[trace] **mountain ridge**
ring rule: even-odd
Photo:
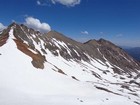
[[[81,43],[74,40],[65,36],[62,34],[55,31],[51,31],[45,34],[43,34],[28,27],[22,24],[20,25],[13,23],[6,29],[8,30],[13,29],[15,39],[14,41],[16,42],[17,46],[20,45],[24,46],[26,48],[23,48],[27,50],[26,46],[34,51],[39,54],[39,56],[43,58],[43,54],[47,53],[45,51],[46,48],[50,50],[53,54],[57,56],[60,55],[66,59],[67,60],[73,59],[78,60],[82,60],[90,62],[90,57],[93,58],[101,59],[104,63],[106,60],[106,59],[110,62],[120,67],[122,64],[126,67],[124,67],[122,66],[123,69],[126,69],[127,72],[135,70],[135,66],[137,68],[139,64],[137,61],[136,61],[119,47],[109,41],[108,41],[104,39],[94,40],[90,40],[84,43]],[[40,44],[41,48],[42,47],[40,51],[35,48],[35,44]],[[114,67],[115,68],[115,72],[120,73],[121,73],[120,70],[116,70],[119,69]],[[42,60],[37,63],[42,62],[42,66],[45,59],[45,57],[43,61]],[[117,61],[121,62],[121,64],[116,62]],[[30,51],[26,51],[26,53],[28,56],[27,52],[29,52]],[[128,62],[126,64],[122,62]],[[20,49],[21,50],[19,46],[18,49]],[[129,67],[130,68],[124,68],[127,67]],[[119,56],[118,58],[116,57]]]

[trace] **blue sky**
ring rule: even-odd
[[[140,46],[140,0],[0,0],[0,27],[4,28],[4,26],[8,26],[12,21],[16,21],[18,23],[23,23],[27,25],[36,29],[41,27],[42,29],[44,26],[48,28],[47,31],[51,29],[51,30],[55,30],[67,36],[82,42],[86,41],[90,39],[97,39],[104,38],[111,41],[116,44],[118,45],[125,46]],[[36,21],[39,25],[38,27],[34,27],[35,23]],[[46,23],[43,26],[42,23]]]

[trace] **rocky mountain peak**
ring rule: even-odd
[[[85,44],[97,46],[99,46],[99,44],[97,40],[93,39],[91,40],[90,40],[84,43]]]
[[[8,28],[14,27],[18,25],[16,22],[11,23],[8,27],[10,27]]]

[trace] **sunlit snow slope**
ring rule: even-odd
[[[27,27],[23,25],[20,25],[13,23],[5,30],[4,29],[0,37],[0,105],[124,105],[124,103],[128,105],[140,105],[140,76],[139,72],[140,68],[140,64],[116,46],[102,39],[98,41],[92,40],[83,44],[75,41],[64,36],[54,31],[50,32],[46,34],[42,34]]]

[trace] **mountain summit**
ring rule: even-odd
[[[140,105],[140,85],[138,81],[140,80],[140,63],[135,60],[123,50],[119,47],[112,43],[108,41],[103,39],[97,40],[90,40],[84,43],[81,43],[67,37],[62,34],[55,31],[51,31],[47,33],[43,34],[28,27],[22,24],[20,25],[13,22],[9,27],[1,32],[0,37],[0,94],[0,104],[9,105],[32,105],[30,104],[39,105],[72,105],[70,104],[77,105],[92,105],[90,104],[97,105],[101,104],[104,105],[116,105],[126,103],[129,105]]]

